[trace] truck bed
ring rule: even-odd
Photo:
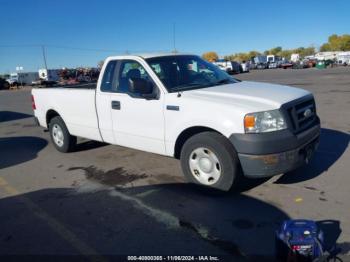
[[[71,134],[74,135],[100,141],[101,139],[98,126],[98,120],[96,112],[95,99],[95,94],[96,84],[64,86],[42,88],[33,88],[32,93],[36,106],[36,115],[41,126],[47,127],[47,118],[48,112],[57,112],[63,120]]]

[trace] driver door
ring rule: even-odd
[[[117,69],[117,75],[115,83],[117,92],[111,93],[111,115],[113,126],[114,139],[117,145],[124,146],[150,152],[161,154],[165,154],[164,129],[163,96],[159,89],[149,75],[146,69],[137,60],[120,60]],[[148,99],[137,93],[133,93],[129,91],[130,79],[141,78],[150,82],[153,86],[153,91],[157,95],[156,98]]]

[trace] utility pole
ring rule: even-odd
[[[44,63],[46,71],[47,71],[48,68],[47,67],[46,55],[45,50],[45,46],[44,45],[40,46],[42,47],[42,51]]]
[[[176,53],[177,53],[176,46],[176,24],[174,21],[173,26],[173,52]]]

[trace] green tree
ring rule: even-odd
[[[255,50],[251,51],[248,53],[249,60],[250,58],[251,60],[251,58],[256,56],[261,55],[261,53],[257,51],[253,51]]]
[[[315,48],[313,47],[306,47],[308,48],[301,47],[303,48],[299,48],[300,52],[295,52],[298,53],[299,53],[302,58],[304,58],[306,56],[314,55],[315,53]]]
[[[241,62],[249,60],[249,54],[247,53],[238,53],[235,55],[235,59],[234,60]]]
[[[331,48],[331,51],[335,51],[340,50],[341,42],[341,37],[335,34],[334,34],[330,36],[329,35],[328,42]]]
[[[232,61],[235,60],[235,55],[233,54],[229,55],[224,56],[224,59],[228,61]]]
[[[346,34],[345,34],[341,37],[340,50],[343,51],[349,51],[350,49],[350,35]]]
[[[278,46],[278,47],[273,48],[268,51],[270,55],[279,55],[282,50],[282,47]]]
[[[279,55],[282,57],[287,58],[285,59],[290,59],[291,57],[292,52],[293,54],[293,50],[282,50]]]
[[[339,36],[335,34],[334,34],[330,36],[329,35],[328,41],[329,42],[325,43],[321,46],[320,51],[350,51],[350,35],[348,34],[346,34]]]
[[[320,50],[322,52],[331,51],[331,47],[329,43],[323,43],[325,44],[321,45]]]
[[[202,54],[202,58],[210,62],[214,62],[214,61],[218,60],[218,54],[216,52],[212,51],[208,52]]]

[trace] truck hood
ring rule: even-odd
[[[277,109],[283,104],[288,102],[310,94],[308,91],[298,88],[275,84],[244,81],[237,83],[222,85],[201,89],[184,92],[184,97],[195,99],[195,98],[208,100],[222,104],[235,104],[248,109],[258,111]]]

